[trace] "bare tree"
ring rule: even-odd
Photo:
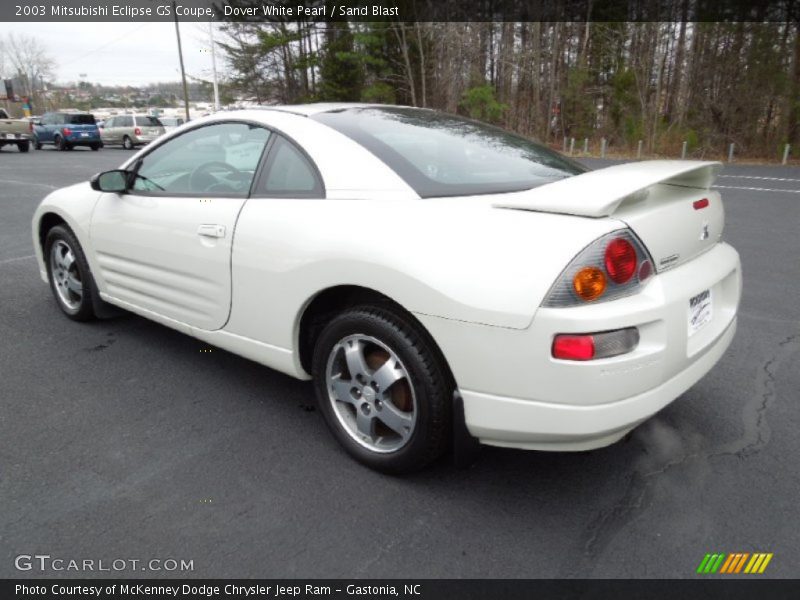
[[[0,54],[5,54],[16,78],[20,81],[25,95],[32,96],[36,87],[36,83],[48,78],[52,78],[54,69],[56,64],[36,37],[9,33],[4,44],[5,52]]]

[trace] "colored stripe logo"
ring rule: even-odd
[[[696,571],[699,574],[762,574],[773,557],[773,553],[707,553],[702,560]]]

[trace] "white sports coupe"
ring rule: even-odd
[[[224,112],[183,125],[134,155],[119,168],[49,194],[36,210],[32,226],[39,269],[62,311],[77,322],[109,314],[113,304],[300,379],[313,379],[320,409],[337,440],[351,455],[372,468],[395,473],[417,469],[436,459],[449,447],[482,444],[541,450],[585,450],[611,444],[682,394],[713,367],[733,339],[741,290],[739,254],[722,240],[724,213],[720,195],[710,189],[721,164],[715,162],[657,161],[630,163],[592,171],[540,145],[492,126],[431,110],[392,106],[319,104]]]

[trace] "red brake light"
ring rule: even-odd
[[[705,208],[709,206],[709,202],[708,198],[704,198],[693,202],[693,207],[695,210],[699,210]]]
[[[134,130],[134,134],[138,136],[142,135],[142,132],[140,128],[138,127],[137,126]]]
[[[62,129],[63,134],[66,136],[70,136],[72,133],[71,129],[65,127],[65,128]]]
[[[592,335],[557,335],[554,339],[552,350],[552,354],[554,358],[566,360],[577,360],[581,361],[590,360],[594,357],[595,351],[594,339]]]
[[[638,265],[636,251],[632,244],[623,238],[616,238],[610,242],[606,248],[604,259],[605,268],[610,278],[617,284],[623,284],[630,280],[635,273]]]

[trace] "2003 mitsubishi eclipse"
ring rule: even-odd
[[[720,165],[714,162],[644,161],[591,171],[531,141],[487,125],[430,110],[388,106],[324,104],[220,113],[182,126],[135,155],[120,168],[49,194],[34,213],[33,236],[40,271],[64,314],[81,322],[118,306],[298,378],[313,379],[321,411],[339,443],[359,461],[382,471],[401,472],[420,468],[443,454],[454,431],[465,431],[484,444],[542,450],[584,450],[611,444],[682,394],[714,366],[734,337],[742,281],[738,253],[722,240],[724,213],[720,195],[710,189]]]

